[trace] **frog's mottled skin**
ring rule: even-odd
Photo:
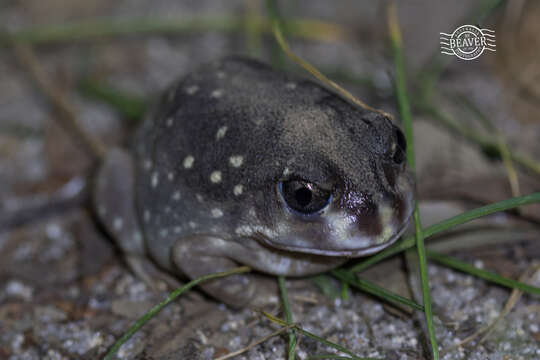
[[[132,153],[117,149],[111,150],[98,176],[95,197],[98,213],[103,223],[127,253],[141,257],[147,254],[163,269],[192,278],[244,264],[265,273],[298,276],[321,272],[340,265],[349,257],[363,256],[381,250],[395,241],[409,220],[414,202],[414,186],[402,155],[404,145],[400,131],[383,115],[354,106],[316,83],[280,72],[256,61],[237,58],[228,58],[199,68],[175,84],[141,126],[134,140]],[[301,179],[332,190],[332,200],[326,210],[307,217],[290,210],[280,195],[279,183],[289,179]],[[251,273],[208,283],[203,289],[224,302],[234,305],[245,304],[263,291]]]

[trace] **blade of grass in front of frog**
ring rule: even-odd
[[[293,324],[292,314],[290,310],[285,280],[284,276],[278,276],[278,283],[280,290],[284,312],[287,320],[287,325]],[[291,330],[289,333],[289,337],[288,360],[295,360],[295,351],[297,342],[295,333]]]
[[[345,302],[348,301],[349,297],[349,285],[347,282],[343,281],[341,283],[341,300]]]
[[[522,282],[503,277],[492,272],[481,269],[452,257],[428,250],[427,254],[430,259],[446,266],[469,274],[499,285],[513,289],[517,289],[530,294],[540,295],[540,288],[529,285]]]
[[[513,198],[512,198],[470,210],[423,229],[425,238],[428,238],[436,234],[481,217],[487,216],[497,212],[509,210],[517,207],[540,202],[540,192]],[[415,238],[409,236],[392,246],[347,269],[353,273],[360,272],[377,263],[387,258],[411,248],[415,245]]]
[[[166,306],[173,301],[179,296],[200,283],[213,279],[229,276],[235,274],[244,273],[252,270],[246,266],[242,266],[227,271],[205,275],[193,280],[170,293],[164,300],[152,308],[145,314],[137,320],[133,326],[128,329],[121,338],[117,340],[109,350],[103,359],[104,360],[111,360],[115,354],[125,342],[126,342],[143,326]]]
[[[85,97],[102,102],[108,105],[125,117],[137,123],[141,121],[143,115],[148,108],[148,104],[143,98],[114,88],[104,83],[88,78],[84,78],[79,83],[78,89]]]
[[[365,292],[375,296],[391,303],[398,304],[403,304],[419,311],[424,311],[424,307],[417,303],[385,289],[364,279],[358,278],[355,274],[343,269],[335,269],[330,271],[330,273],[351,286],[355,287]]]
[[[350,356],[354,360],[383,360],[376,358],[362,358],[357,356],[346,348],[340,345],[327,340],[305,330],[298,325],[295,326],[295,327],[299,333],[300,333],[315,340],[332,348],[342,352]],[[274,315],[268,313],[264,311],[259,311],[260,315],[261,314],[271,321],[278,324],[282,326],[287,326],[287,322],[274,316]]]
[[[408,145],[407,148],[407,156],[411,170],[415,174],[415,158],[413,141],[412,117],[406,88],[405,69],[402,48],[402,43],[395,2],[389,2],[387,9],[387,16],[390,39],[395,68],[396,83],[395,83],[397,99]],[[416,202],[413,215],[415,227],[415,234],[420,270],[421,283],[424,305],[424,311],[432,352],[433,360],[439,360],[438,346],[434,327],[428,276],[427,271],[427,262],[424,243],[424,237],[417,203]]]
[[[328,276],[323,274],[319,274],[310,278],[310,279],[317,287],[323,294],[332,300],[336,299],[340,295],[339,291],[333,282],[332,278]]]

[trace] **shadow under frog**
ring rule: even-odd
[[[254,60],[239,58],[226,58],[199,68],[176,83],[146,117],[134,137],[130,152],[116,148],[109,151],[99,171],[95,184],[94,201],[99,219],[118,243],[138,273],[145,276],[141,263],[148,256],[163,269],[174,275],[185,276],[191,279],[244,264],[263,273],[290,276],[302,276],[323,272],[343,264],[348,258],[369,255],[391,245],[403,231],[409,220],[415,201],[414,182],[406,166],[404,135],[385,115],[357,107],[316,83],[281,72]],[[264,302],[268,297],[268,289],[256,274],[241,274],[205,283],[202,287],[205,292],[230,305],[237,306]]]

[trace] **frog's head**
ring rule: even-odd
[[[414,207],[415,193],[413,177],[407,168],[406,153],[406,141],[402,131],[383,115],[359,109],[332,95],[320,100],[315,107],[307,110],[295,109],[287,112],[276,151],[282,156],[280,172],[268,185],[260,217],[273,231],[260,234],[260,238],[270,246],[290,251],[330,256],[365,256],[381,250],[395,242],[407,226]]]

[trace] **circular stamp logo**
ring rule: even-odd
[[[495,51],[495,38],[494,31],[487,29],[481,29],[473,25],[462,25],[455,30],[452,34],[440,33],[441,53],[449,55],[454,55],[463,60],[473,60],[479,57],[486,50],[491,51]]]

